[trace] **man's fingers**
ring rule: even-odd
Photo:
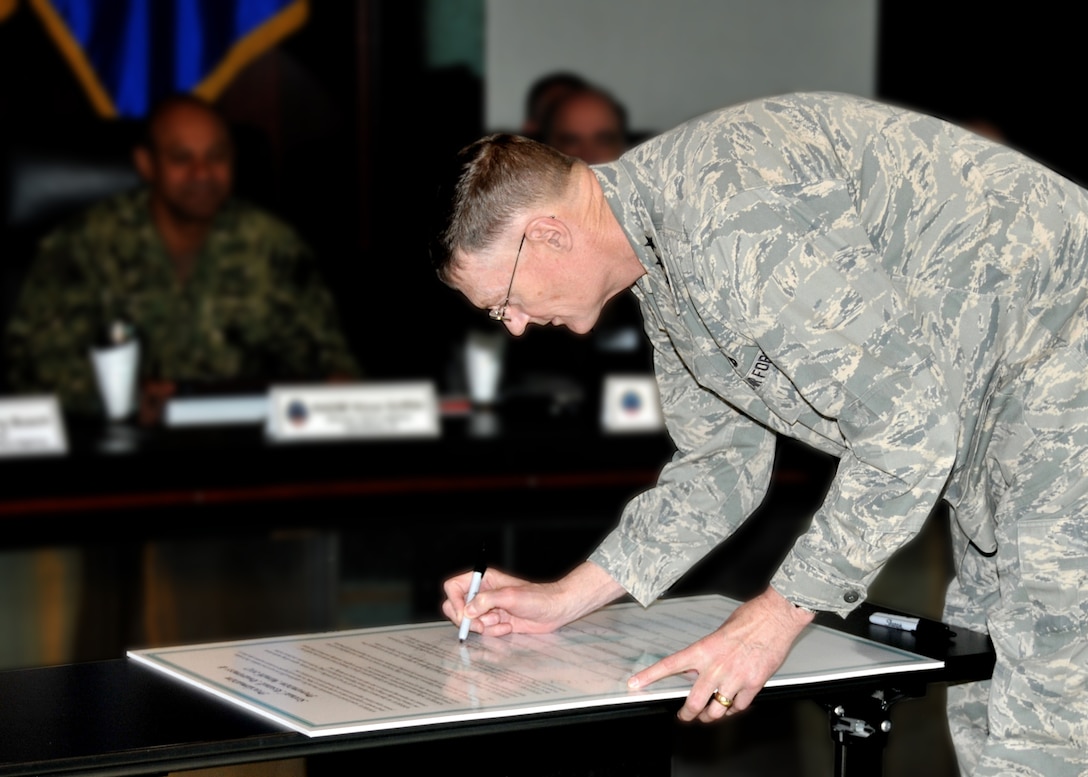
[[[452,622],[459,623],[460,619],[452,602],[448,599],[443,602],[441,609],[444,616]]]
[[[475,619],[501,606],[496,600],[503,598],[497,595],[505,588],[495,592],[486,592],[482,591],[475,596],[472,601],[465,604],[464,613],[467,617]]]
[[[716,689],[710,696],[698,714],[699,719],[704,722],[712,722],[720,719],[728,714],[732,714],[734,707],[734,697],[730,694]]]
[[[510,623],[500,622],[493,626],[487,627],[484,632],[489,636],[504,636],[513,633],[513,627]]]
[[[476,618],[487,613],[502,611],[521,614],[525,604],[525,588],[514,586],[482,590],[465,606],[465,613],[471,618]]]
[[[643,687],[663,678],[687,671],[690,667],[686,665],[685,655],[687,651],[685,650],[662,659],[632,676],[628,681],[628,687],[634,689]]]
[[[733,706],[730,711],[730,714],[745,710],[750,706],[762,688],[749,690],[749,689],[740,690],[735,696]]]
[[[727,693],[720,690],[715,692],[721,696],[721,701],[712,694],[703,708],[696,714],[692,713],[689,717],[680,716],[685,720],[692,720],[697,717],[702,722],[713,722],[741,712],[748,708],[757,696],[759,689],[751,690],[743,689],[733,693]],[[692,709],[699,703],[696,699]]]
[[[684,721],[691,721],[698,717],[705,721],[720,717],[719,711],[723,713],[727,708],[721,703],[715,700],[714,694],[719,692],[720,685],[716,684],[713,676],[709,673],[700,673],[695,680],[682,708],[678,713],[678,717]],[[721,697],[731,703],[731,696],[723,693]],[[719,709],[711,709],[715,707]]]
[[[459,576],[447,579],[443,584],[443,589],[447,602],[451,602],[457,607],[463,606],[465,597],[469,586],[470,575],[459,575]]]

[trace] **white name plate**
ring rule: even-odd
[[[607,432],[641,432],[661,430],[664,426],[657,384],[653,376],[633,375],[611,375],[605,377],[602,395],[601,421],[603,430]]]
[[[0,400],[0,457],[13,457],[47,455],[64,455],[68,452],[67,440],[58,402],[55,396],[46,395],[12,398]]]
[[[280,386],[270,388],[267,433],[270,439],[277,441],[295,441],[341,439],[436,437],[440,435],[439,406],[436,390],[432,382],[421,382]]]
[[[262,393],[257,395],[192,397],[173,397],[167,401],[164,414],[164,424],[169,427],[178,426],[200,426],[246,424],[258,425],[265,422],[268,416],[268,397]]]

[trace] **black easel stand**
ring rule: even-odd
[[[879,777],[883,772],[883,758],[889,735],[892,729],[891,708],[898,701],[925,695],[924,687],[914,692],[906,692],[898,688],[888,687],[874,691],[869,695],[851,695],[839,703],[821,702],[828,712],[831,737],[835,742],[835,777]]]

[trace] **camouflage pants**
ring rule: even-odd
[[[1060,367],[1051,359],[1027,371],[1003,398],[1000,421],[988,449],[985,471],[988,512],[995,527],[997,548],[994,554],[981,554],[954,520],[952,529],[957,575],[949,588],[945,616],[949,622],[991,634],[997,657],[992,680],[948,688],[948,716],[962,774],[976,777],[1002,775],[1059,777],[1088,774],[1088,378],[1088,371],[1079,354]]]

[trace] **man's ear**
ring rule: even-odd
[[[133,151],[133,162],[138,173],[145,182],[150,182],[153,178],[153,163],[150,150],[144,146],[137,146]]]
[[[553,250],[564,252],[569,251],[573,245],[572,236],[569,228],[565,222],[555,217],[537,217],[529,222],[525,233],[528,240],[545,244]]]

